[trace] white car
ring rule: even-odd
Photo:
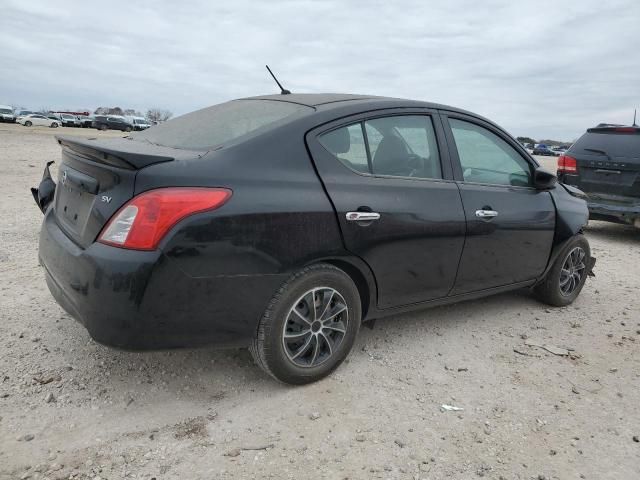
[[[30,114],[25,116],[19,117],[18,122],[27,127],[34,126],[47,126],[52,128],[56,128],[59,126],[60,122],[50,118],[45,117],[44,115],[36,114]]]
[[[5,122],[14,123],[15,121],[15,116],[12,107],[7,105],[0,105],[0,122]]]

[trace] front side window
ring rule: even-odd
[[[442,175],[439,154],[434,129],[430,117],[425,115],[409,115],[384,117],[368,120],[334,130],[319,136],[320,143],[341,162],[348,167],[359,172],[377,175],[434,179],[441,179]],[[363,129],[366,133],[367,151]]]
[[[521,186],[532,186],[532,169],[530,164],[512,147],[505,141],[484,127],[468,122],[456,119],[449,119],[462,169],[464,180],[470,182],[502,185]]]

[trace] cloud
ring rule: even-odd
[[[234,2],[114,1],[104,4],[58,0],[54,2],[5,0],[0,19],[0,101],[31,107],[73,108],[105,106],[131,107],[143,110],[152,106],[167,108],[178,114],[233,98],[277,91],[263,65],[268,62],[288,89],[298,92],[352,92],[413,98],[449,104],[479,113],[506,127],[512,134],[571,140],[599,121],[629,123],[634,107],[640,107],[640,58],[634,48],[640,19],[640,3],[636,0],[561,2],[544,0],[500,1],[403,2],[314,0],[255,2],[240,0]]]

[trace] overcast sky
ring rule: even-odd
[[[631,123],[634,108],[640,108],[640,0],[583,0],[417,1],[413,2],[328,0],[262,1],[92,1],[0,0],[0,102],[32,108],[95,108],[99,106],[145,109],[156,106],[180,114],[233,98],[278,92],[263,66],[268,62],[286,88],[296,92],[342,92],[397,96],[449,104],[487,116],[517,135],[571,140],[597,122]]]

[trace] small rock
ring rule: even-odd
[[[549,452],[549,455],[553,456],[557,455],[557,451],[553,449],[552,448]]]
[[[26,434],[18,438],[18,441],[23,441],[27,442],[31,441],[36,437],[32,434]]]
[[[640,443],[640,437],[637,435],[636,435],[632,437],[633,441],[637,443]]]
[[[45,398],[45,402],[48,403],[56,402],[56,399],[52,392],[49,392],[46,396]]]
[[[309,414],[309,419],[312,420],[316,420],[320,418],[321,418],[321,414],[318,412],[311,412],[313,413]]]
[[[539,480],[546,480],[546,476],[542,474],[539,474],[537,478]]]
[[[359,434],[357,434],[355,438],[357,442],[364,442],[366,439],[365,435],[361,433]]]
[[[394,443],[401,448],[404,448],[406,446],[406,442],[400,439],[396,439],[395,438]]]
[[[241,453],[241,449],[237,448],[235,448],[225,453],[224,456],[233,457],[238,457]]]

